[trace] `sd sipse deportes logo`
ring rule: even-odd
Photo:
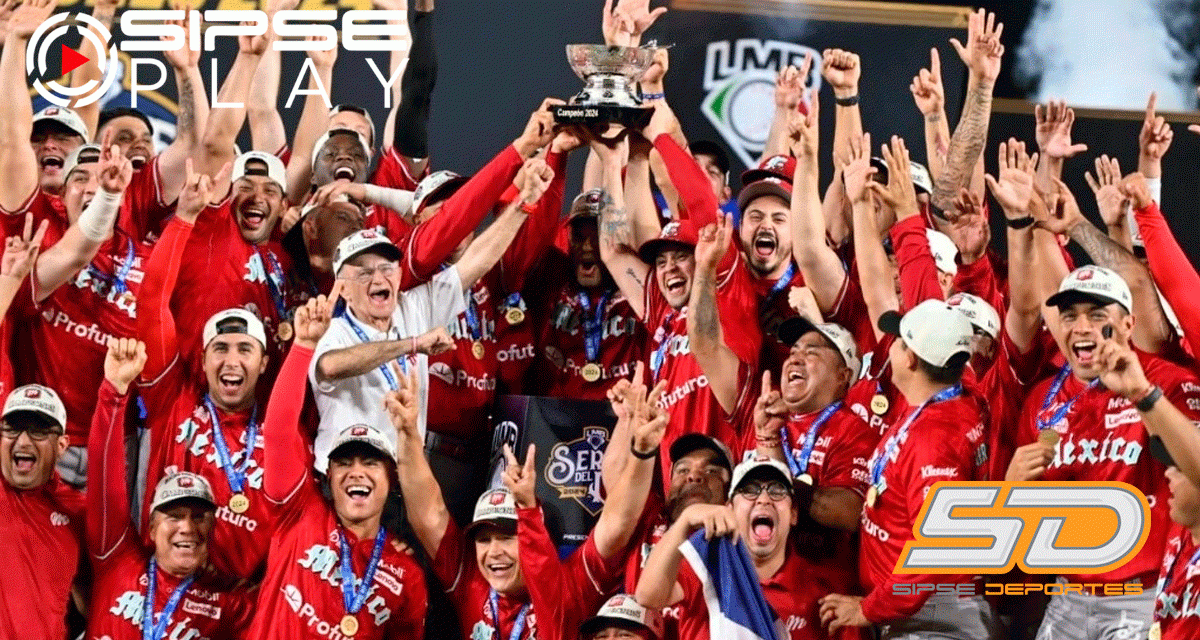
[[[594,517],[603,508],[603,499],[600,494],[601,464],[609,433],[607,429],[600,427],[588,427],[583,430],[583,437],[573,441],[558,444],[552,449],[549,462],[546,468],[545,479],[549,485],[558,491],[559,498],[572,498]]]
[[[708,92],[701,105],[701,111],[747,167],[754,167],[765,146],[774,114],[774,95],[777,73],[789,65],[801,67],[806,54],[812,55],[812,65],[804,87],[819,89],[821,85],[821,55],[817,50],[798,44],[772,40],[741,39],[734,41],[718,41],[707,44],[703,87]]]
[[[89,15],[78,13],[61,13],[52,16],[40,25],[30,38],[26,54],[26,73],[33,78],[32,86],[39,95],[52,104],[62,107],[71,105],[84,106],[94,103],[106,94],[115,76],[106,72],[110,63],[117,58],[117,47],[111,44],[111,35],[105,26]],[[78,87],[65,86],[57,80],[90,60],[60,41],[74,33],[81,35],[99,54],[96,63],[104,79],[99,81],[93,79]],[[60,49],[61,63],[57,74],[52,71],[49,64],[50,54],[58,42]]]

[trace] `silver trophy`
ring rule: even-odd
[[[598,135],[612,122],[630,128],[640,129],[648,123],[654,107],[644,105],[638,95],[637,83],[652,63],[657,46],[652,43],[644,47],[628,47],[584,44],[567,45],[566,52],[571,67],[586,84],[582,91],[571,98],[567,105],[553,107],[556,121],[563,124],[583,125]]]

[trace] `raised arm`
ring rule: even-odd
[[[40,223],[36,232],[33,231],[33,213],[26,213],[24,230],[21,234],[6,237],[3,255],[0,259],[0,318],[4,317],[21,287],[22,283],[33,267],[49,224],[49,220],[44,220]]]
[[[436,84],[438,70],[432,20],[434,8],[434,0],[417,0],[413,9],[409,14],[409,29],[411,36],[411,47],[407,56],[407,63],[401,79],[397,105],[388,119],[392,129],[391,136],[385,135],[400,158],[407,166],[408,173],[415,178],[421,176],[428,167],[428,123],[430,115],[432,94]]]
[[[999,146],[999,168],[998,179],[988,174],[985,178],[988,188],[1003,210],[1006,221],[1009,262],[1013,271],[1010,278],[1010,301],[1003,328],[1021,353],[1028,353],[1041,323],[1041,307],[1043,300],[1036,284],[1037,275],[1042,268],[1039,258],[1040,253],[1035,250],[1033,218],[1030,212],[1030,202],[1035,197],[1033,185],[1037,154],[1030,158],[1025,152],[1025,144],[1012,138]]]
[[[104,365],[105,379],[99,390],[99,396],[88,437],[87,448],[89,454],[86,533],[89,550],[94,558],[102,560],[112,553],[127,535],[132,534],[130,500],[126,489],[124,424],[130,383],[138,377],[146,361],[145,343],[130,338],[110,339]]]
[[[882,333],[878,328],[878,319],[884,312],[899,309],[899,304],[894,285],[894,273],[882,246],[880,233],[876,220],[875,205],[866,186],[877,169],[870,166],[870,133],[851,143],[851,161],[842,171],[848,198],[852,201],[853,239],[860,283],[870,318],[870,323],[877,339],[882,339]]]
[[[981,9],[969,16],[967,42],[965,46],[956,39],[950,40],[969,72],[968,88],[961,118],[949,143],[944,167],[940,173],[934,175],[933,206],[949,211],[961,189],[970,187],[972,177],[987,140],[994,82],[999,74],[1004,48],[1000,40],[1004,25],[996,23],[995,14]]]
[[[842,166],[848,162],[850,141],[861,137],[863,130],[861,112],[858,99],[859,95],[859,82],[862,72],[860,57],[855,53],[838,49],[826,49],[822,55],[822,75],[833,91],[835,102],[835,125],[833,149],[833,161],[835,165]],[[815,103],[819,97],[815,94],[809,103]]]
[[[90,82],[101,83],[105,75],[100,71],[97,62],[102,55],[96,50],[91,40],[83,37],[79,53],[88,60],[70,74],[70,87],[79,88]],[[119,0],[97,0],[94,4],[91,16],[106,28],[111,34]],[[88,131],[94,135],[97,129],[99,114],[101,107],[100,101],[96,100],[86,105],[79,105],[75,100],[70,106],[83,121]]]
[[[247,107],[247,120],[253,149],[272,154],[276,154],[287,145],[287,133],[277,107],[279,88],[281,75],[282,53],[272,48],[265,52],[251,85],[250,94],[255,97]]]
[[[201,148],[201,142],[209,116],[209,104],[199,69],[200,51],[192,51],[187,46],[174,51],[164,52],[164,56],[172,68],[176,81],[179,109],[176,121],[176,134],[174,140],[163,150],[158,159],[158,173],[162,188],[162,200],[166,203],[175,202],[186,179],[185,160],[196,157]],[[265,97],[259,94],[252,94],[257,104],[273,98],[274,94]],[[187,20],[181,20],[180,24],[184,29],[186,38],[189,29]],[[213,172],[222,165],[223,161],[207,169]]]
[[[801,70],[789,65],[777,73],[774,97],[775,101],[775,108],[770,130],[759,161],[778,155],[786,155],[788,151],[788,143],[789,125],[793,112],[797,111],[802,99],[807,78],[811,65],[811,55],[806,55]]]
[[[635,599],[646,608],[661,609],[681,601],[684,594],[677,581],[681,562],[683,558],[679,548],[697,529],[704,528],[706,539],[727,535],[737,536],[737,524],[731,507],[727,505],[694,504],[687,507],[667,530],[646,559],[635,593]]]
[[[805,285],[811,290],[823,314],[831,313],[843,288],[847,275],[840,259],[828,243],[825,220],[819,195],[819,97],[813,91],[807,116],[794,115],[788,136],[792,143],[791,150],[797,159],[791,202],[791,228],[794,257],[804,278]]]
[[[387,394],[385,401],[392,423],[397,433],[397,450],[398,454],[397,473],[401,491],[405,498],[406,514],[409,523],[428,556],[432,558],[436,556],[450,523],[450,514],[442,496],[438,483],[426,458],[424,439],[418,427],[418,418],[420,411],[420,389],[415,368],[411,368],[407,375],[399,375],[400,389]]]
[[[307,63],[311,61],[312,74],[309,80],[303,111],[292,139],[291,153],[286,171],[289,202],[302,202],[312,186],[312,161],[315,143],[329,128],[329,111],[332,106],[328,99],[332,86],[332,75],[338,52],[337,46],[327,51],[309,51]]]
[[[525,208],[534,209],[505,252],[500,261],[505,291],[514,292],[522,290],[527,277],[553,244],[564,203],[568,153],[582,144],[576,134],[561,130],[555,137],[545,158],[545,163],[552,172],[552,178],[547,188],[532,207]]]
[[[1133,252],[1132,216],[1127,216],[1126,212],[1130,206],[1130,201],[1119,189],[1122,178],[1119,161],[1105,154],[1095,159],[1095,177],[1089,172],[1085,172],[1085,178],[1095,197],[1102,221],[1106,225],[1108,236],[1112,241],[1126,250]]]
[[[1149,267],[1156,283],[1169,303],[1176,311],[1182,330],[1190,345],[1200,345],[1200,302],[1194,294],[1200,290],[1200,276],[1192,266],[1189,259],[1172,233],[1169,225],[1148,193],[1142,194],[1144,188],[1133,175],[1120,188],[1135,203],[1134,211],[1140,232],[1145,243]]]
[[[235,142],[246,118],[246,101],[250,99],[250,89],[257,67],[270,44],[272,31],[268,28],[268,36],[239,36],[239,52],[218,94],[217,101],[221,104],[232,104],[213,111],[208,118],[202,138],[202,143],[196,154],[196,169],[201,173],[215,175],[220,167],[233,160],[235,156]],[[223,182],[214,184],[214,192],[221,197],[229,191],[228,176]]]
[[[722,325],[716,297],[719,264],[728,251],[738,251],[733,245],[733,227],[731,217],[727,213],[715,224],[704,227],[700,232],[695,251],[695,270],[688,304],[687,327],[691,352],[709,380],[709,387],[726,414],[733,414],[736,409],[742,371],[741,361],[725,340],[725,330]]]
[[[1035,185],[1039,193],[1046,197],[1057,192],[1055,181],[1061,178],[1064,160],[1088,149],[1086,144],[1072,144],[1071,132],[1075,118],[1074,111],[1066,106],[1065,102],[1050,101],[1046,106],[1035,105],[1035,137],[1039,150],[1039,163],[1037,168]]]
[[[923,116],[927,167],[931,176],[939,176],[943,173],[951,136],[945,109],[945,95],[940,64],[940,53],[936,47],[930,50],[931,61],[929,69],[921,69],[910,85],[910,89],[917,107]]]
[[[599,220],[599,239],[601,259],[623,294],[639,318],[644,317],[644,287],[651,269],[638,257],[631,217],[625,203],[625,196],[620,177],[621,167],[619,154],[595,143],[592,150],[599,156],[603,166],[603,177],[600,215]]]
[[[533,158],[526,161],[518,173],[514,183],[519,190],[519,195],[471,244],[464,252],[457,264],[464,291],[468,290],[500,261],[518,232],[530,217],[531,212],[538,213],[538,204],[556,174],[541,158]]]
[[[30,101],[24,96],[24,89],[27,85],[25,70],[26,46],[33,32],[53,11],[55,3],[50,0],[27,0],[14,10],[8,22],[8,31],[0,57],[0,84],[15,92],[8,100],[0,100],[0,175],[5,176],[0,182],[0,211],[16,212],[34,195],[39,186],[40,171],[35,154],[30,144],[33,114]]]

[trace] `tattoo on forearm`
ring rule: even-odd
[[[185,73],[179,77],[179,112],[177,120],[177,128],[176,137],[195,134],[194,90],[189,76]]]
[[[639,289],[643,289],[643,283],[642,276],[638,274],[636,270],[631,267],[626,270],[626,274],[630,280],[630,284],[635,285]]]
[[[715,294],[715,279],[712,274],[696,272],[695,277],[693,298],[690,302],[688,313],[690,318],[694,319],[695,334],[689,327],[689,333],[693,338],[702,337],[707,345],[718,345],[721,340],[721,329]]]
[[[600,228],[601,240],[611,242],[613,246],[632,246],[632,234],[628,212],[623,208],[617,208],[611,194],[604,190],[601,195],[601,207],[600,214],[601,224]]]
[[[935,186],[932,202],[941,209],[952,209],[953,202],[960,190],[968,185],[975,165],[986,143],[992,100],[992,86],[986,83],[979,83],[968,91],[963,114],[950,140],[946,161],[941,174],[935,177]]]
[[[1069,237],[1081,246],[1095,264],[1116,271],[1128,282],[1136,279],[1145,282],[1152,282],[1152,277],[1147,268],[1130,252],[1089,222],[1085,221],[1072,227],[1068,232]],[[1159,336],[1164,340],[1172,333],[1157,294],[1152,290],[1144,293],[1152,311],[1149,318],[1138,317],[1138,323],[1144,323],[1152,335]]]

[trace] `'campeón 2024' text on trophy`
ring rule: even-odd
[[[610,124],[618,124],[629,128],[640,129],[648,123],[654,107],[644,105],[638,95],[637,83],[652,63],[657,46],[652,43],[642,47],[629,47],[582,44],[567,45],[566,52],[570,65],[577,75],[586,82],[586,86],[565,105],[554,107],[555,120],[560,123],[582,125],[599,134]]]

